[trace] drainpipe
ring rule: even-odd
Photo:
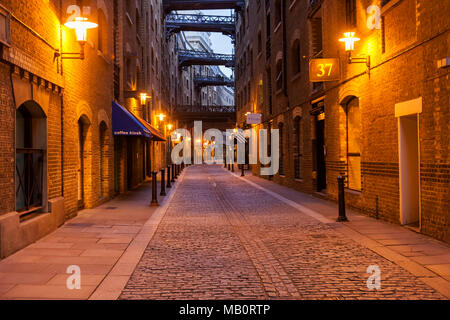
[[[286,28],[287,30],[286,21],[286,0],[281,0],[282,2],[282,22],[283,34],[282,38],[283,48],[283,72],[284,90],[284,94],[288,99],[289,97],[287,87],[287,49]],[[289,102],[289,98],[288,101],[288,108],[290,107]]]
[[[61,112],[60,116],[61,126],[61,177],[61,197],[64,197],[64,120],[64,92],[61,96]],[[60,0],[59,3],[59,17],[61,23],[62,15],[62,0]],[[62,52],[62,25],[60,22],[60,52]],[[61,61],[61,67],[60,72],[62,76],[63,74],[63,67],[62,58]]]

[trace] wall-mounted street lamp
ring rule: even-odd
[[[142,106],[146,105],[147,99],[150,97],[146,94],[148,93],[140,93],[140,99],[141,105],[144,105]]]
[[[55,53],[55,56],[61,56],[62,59],[79,59],[84,60],[85,56],[84,52],[84,48],[87,41],[87,30],[97,28],[98,24],[88,21],[88,18],[84,17],[76,17],[75,20],[67,22],[64,24],[67,28],[75,30],[77,40],[81,48],[79,53],[58,53],[60,52]]]
[[[167,115],[161,114],[160,114],[157,116],[161,122],[164,121],[164,120],[166,116]]]
[[[168,124],[167,127],[168,130],[171,131],[173,127],[173,125],[172,124]]]
[[[355,37],[355,32],[345,32],[343,38],[339,39],[340,42],[344,42],[345,44],[345,49],[348,53],[348,62],[349,64],[360,63],[364,63],[366,64],[369,69],[370,67],[370,56],[368,55],[365,57],[352,57],[352,51],[354,50],[354,46],[355,42],[359,41],[361,39],[357,37]]]

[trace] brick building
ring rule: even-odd
[[[164,167],[168,160],[168,144],[163,142],[168,133],[169,115],[176,97],[172,89],[176,86],[177,78],[170,79],[170,74],[176,74],[177,69],[174,65],[174,41],[166,41],[162,13],[162,1],[88,0],[15,1],[1,0],[0,5],[0,65],[1,101],[0,122],[1,126],[0,185],[4,193],[0,203],[0,259],[46,235],[77,214],[80,209],[98,206],[118,193],[127,191],[144,181],[151,171]],[[114,134],[113,101],[132,120],[140,123],[142,130],[148,133],[147,138],[125,137]],[[64,25],[80,15],[97,24],[96,28],[87,30],[87,42],[78,42],[75,31]],[[146,93],[150,99],[141,104],[141,93]]]
[[[321,197],[337,200],[337,176],[346,176],[346,204],[378,218],[409,226],[441,240],[450,242],[450,216],[448,140],[449,106],[448,68],[443,67],[440,61],[448,57],[449,21],[446,14],[450,9],[449,1],[403,0],[316,0],[306,1],[269,0],[265,1],[247,1],[246,9],[239,19],[237,29],[236,68],[238,120],[239,127],[246,127],[245,113],[250,112],[263,113],[263,124],[259,127],[280,129],[280,172],[271,178],[276,182]],[[311,83],[309,76],[309,64],[315,58],[338,58],[340,80]],[[361,40],[354,44],[351,63],[342,41],[345,32],[353,32]],[[331,70],[319,70],[315,73],[322,75]],[[365,63],[370,55],[370,67]],[[253,165],[254,174],[260,171]]]
[[[115,1],[115,17],[117,21],[114,28],[115,66],[116,71],[115,78],[116,87],[115,92],[115,101],[132,114],[137,120],[150,129],[151,136],[133,136],[118,134],[114,137],[115,149],[115,192],[124,192],[137,186],[151,176],[151,172],[165,166],[166,162],[167,146],[165,142],[165,121],[161,121],[158,115],[162,114],[167,115],[170,110],[170,102],[169,91],[164,84],[170,81],[162,70],[167,70],[169,61],[165,54],[168,50],[163,31],[162,8],[162,1],[144,1]],[[142,94],[146,94],[148,98],[144,103],[141,99]]]
[[[1,1],[2,38],[1,43],[1,67],[2,109],[1,115],[2,133],[1,185],[4,192],[0,207],[0,255],[3,257],[32,242],[51,231],[76,214],[79,208],[89,208],[100,204],[113,196],[113,181],[111,119],[111,102],[113,98],[112,42],[107,39],[112,33],[112,25],[104,22],[113,15],[112,3],[105,1],[80,2],[53,1]],[[66,53],[76,53],[70,56],[80,56],[81,48],[76,39],[74,31],[62,26],[72,14],[81,14],[82,10],[88,18],[102,26],[101,33],[88,31],[88,41],[84,47],[84,59],[67,59]]]

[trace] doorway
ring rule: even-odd
[[[325,120],[324,113],[322,113],[316,116],[315,130],[316,129],[315,135],[316,133],[316,157],[317,179],[317,192],[321,192],[326,191],[327,186],[326,173],[326,165],[325,158],[326,154],[325,141]]]
[[[78,164],[79,164],[77,172],[78,188],[78,209],[80,210],[85,208],[85,169],[86,161],[85,163],[86,153],[86,140],[89,127],[90,123],[86,116],[82,116],[78,121],[79,155],[79,159]]]
[[[419,227],[420,213],[420,188],[419,165],[420,161],[419,156],[419,137],[418,114],[399,117],[399,161],[400,183],[400,219],[402,224],[414,227]]]

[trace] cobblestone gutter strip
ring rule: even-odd
[[[261,279],[262,284],[269,299],[281,297],[298,299],[302,297],[293,283],[282,266],[276,259],[268,248],[264,244],[258,236],[248,225],[243,216],[235,207],[230,200],[226,198],[220,188],[215,188],[217,199],[228,219],[231,224],[252,261]]]
[[[90,297],[89,300],[117,300],[128,282],[149,243],[157,230],[159,225],[167,211],[170,203],[183,179],[185,172],[182,172],[177,181],[172,187],[169,194],[164,200],[163,204],[157,209],[144,225],[127,249],[104,279]]]
[[[450,299],[450,282],[416,262],[388,248],[381,243],[367,237],[356,229],[352,228],[344,223],[342,223],[335,229],[357,243],[369,249],[384,258],[392,262],[417,277],[423,282],[440,293],[448,299]],[[288,205],[317,220],[323,223],[329,224],[335,222],[317,212],[288,199],[277,193],[267,189],[255,183],[230,172],[231,174],[255,188],[265,192]]]

